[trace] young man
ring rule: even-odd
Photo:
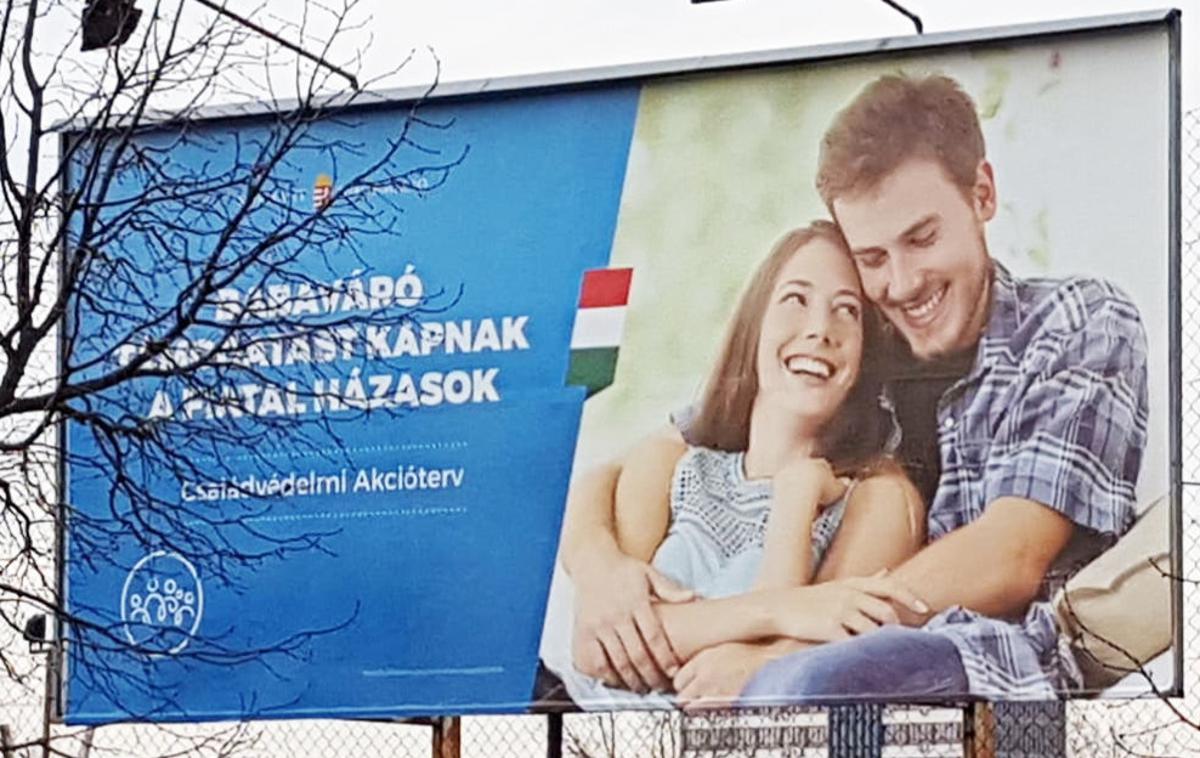
[[[711,696],[728,697],[758,668],[742,695],[747,703],[870,697],[896,699],[968,694],[988,698],[1046,698],[1080,683],[1071,652],[1061,647],[1047,600],[1068,571],[1095,556],[1130,526],[1148,416],[1145,336],[1135,307],[1114,287],[1097,279],[1017,280],[989,257],[984,228],[997,210],[996,186],[974,105],[953,79],[886,76],[868,85],[833,122],[823,141],[817,187],[849,243],[867,296],[881,311],[906,349],[888,386],[903,437],[898,456],[928,499],[928,546],[890,573],[893,581],[910,589],[931,608],[921,617],[897,608],[904,625],[887,627],[771,660],[746,647],[704,651],[684,667],[686,679],[711,682]],[[593,471],[573,496],[562,554],[577,587],[576,666],[633,687],[664,687],[681,669],[648,609],[651,602],[680,599],[654,570],[613,553],[610,501],[619,466]],[[613,591],[600,590],[596,571],[607,574]],[[663,451],[679,443],[667,436],[660,441]]]

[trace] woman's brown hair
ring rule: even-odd
[[[706,385],[697,415],[689,431],[689,441],[696,445],[726,451],[744,451],[748,448],[751,411],[758,391],[757,347],[768,300],[784,265],[809,242],[819,239],[833,243],[849,255],[848,247],[837,226],[830,221],[814,221],[808,226],[790,231],[779,240],[751,277],[735,309],[717,361]],[[827,459],[839,475],[860,474],[882,461],[884,447],[891,429],[891,417],[879,404],[882,385],[877,364],[880,329],[879,317],[873,306],[865,305],[863,311],[863,357],[858,379],[839,409],[822,430],[816,454]]]

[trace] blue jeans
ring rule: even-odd
[[[758,671],[741,694],[742,705],[750,705],[807,702],[831,703],[869,699],[885,701],[932,701],[967,697],[968,681],[956,647],[945,638],[924,630],[889,626],[858,637],[810,648],[773,661]]]

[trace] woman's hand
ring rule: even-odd
[[[772,643],[729,642],[704,649],[691,658],[680,670],[673,680],[680,706],[686,711],[728,707],[734,703],[754,673],[771,660],[804,648],[805,644],[790,640],[780,640]]]
[[[814,511],[837,502],[845,493],[849,484],[849,479],[836,476],[832,467],[825,458],[804,457],[795,459],[784,465],[773,477],[774,500],[776,504],[784,504],[786,508],[791,504],[812,507]]]
[[[882,573],[876,576],[849,578],[800,587],[765,591],[763,599],[772,605],[771,625],[775,634],[798,640],[817,642],[835,641],[869,632],[883,625],[901,623],[895,605],[923,615],[929,612],[927,604],[898,582]]]
[[[787,587],[808,584],[812,576],[811,534],[813,523],[821,509],[839,500],[845,493],[848,486],[847,481],[836,477],[830,464],[823,458],[798,457],[783,466],[773,478],[772,506],[764,539],[764,558],[755,584],[755,588]]]

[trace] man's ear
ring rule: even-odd
[[[995,179],[992,166],[988,161],[982,160],[977,169],[977,173],[973,189],[973,203],[976,214],[981,222],[988,222],[994,217],[997,207]]]

